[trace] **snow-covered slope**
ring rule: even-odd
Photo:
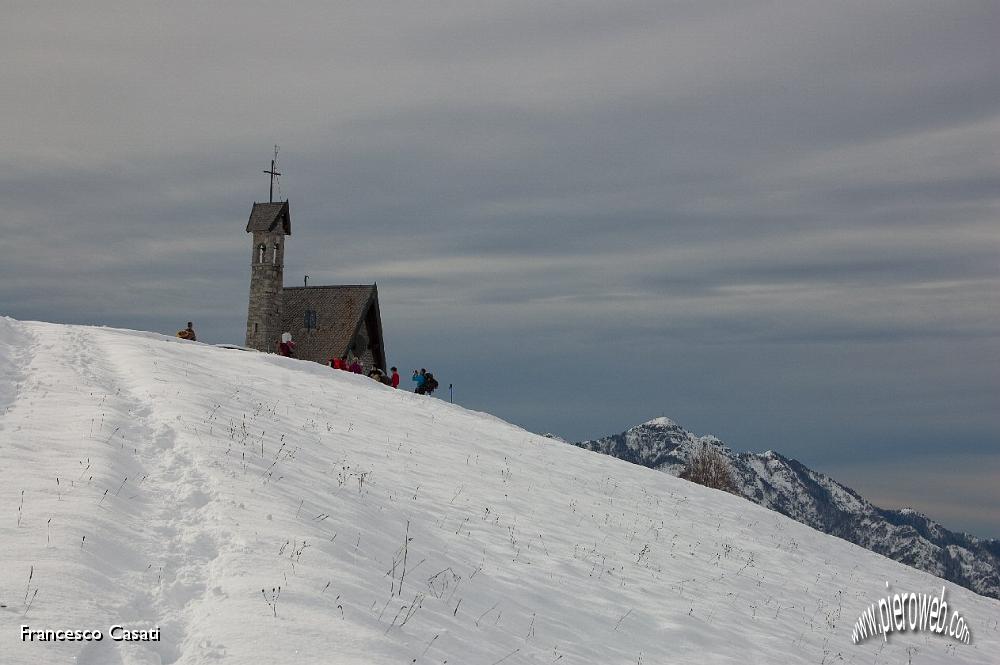
[[[853,490],[825,475],[772,451],[761,453],[735,453],[714,436],[695,436],[667,418],[657,418],[615,435],[574,444],[580,447],[610,455],[640,465],[678,475],[703,444],[714,446],[729,459],[740,493],[750,500],[820,530],[994,598],[1000,598],[1000,541],[950,531],[928,517],[910,509],[894,510],[874,506]]]
[[[890,583],[897,591],[938,592],[943,581],[826,535],[742,499],[528,433],[492,417],[305,362],[206,346],[151,334],[0,319],[0,557],[0,656],[3,663],[482,663],[784,663],[996,662],[1000,603],[947,584],[948,602],[972,624],[971,645],[920,632],[851,645],[851,623]],[[22,643],[19,629],[101,629],[120,622],[134,629],[160,627],[160,642]]]

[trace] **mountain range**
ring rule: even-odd
[[[715,436],[696,436],[665,416],[632,427],[621,433],[593,440],[574,442],[575,446],[615,457],[636,464],[678,476],[702,446],[713,446],[728,460],[739,494],[745,498],[825,533],[838,537],[899,562],[943,578],[988,597],[1000,598],[1000,541],[952,531],[913,509],[885,509],[874,505],[856,492],[826,475],[773,451],[736,453]]]

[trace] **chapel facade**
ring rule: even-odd
[[[253,204],[246,230],[252,235],[251,272],[245,346],[264,352],[274,352],[283,333],[290,333],[295,344],[295,357],[325,364],[346,354],[358,357],[366,368],[377,367],[385,372],[386,358],[376,284],[287,287],[283,286],[283,274],[286,238],[292,235],[288,201]]]

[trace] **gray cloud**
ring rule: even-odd
[[[0,314],[171,331],[192,317],[209,341],[241,341],[245,312],[248,242],[242,230],[252,200],[266,198],[265,168],[272,143],[281,143],[281,195],[290,197],[293,221],[286,283],[378,281],[390,355],[397,364],[430,366],[456,385],[459,400],[535,429],[591,438],[665,412],[697,431],[718,433],[737,447],[777,449],[824,469],[842,469],[859,454],[869,455],[876,474],[912,457],[915,470],[943,464],[930,453],[944,445],[959,452],[945,482],[953,489],[1000,449],[1000,232],[1000,88],[995,81],[1000,19],[992,3],[745,2],[469,3],[414,7],[377,3],[199,3],[144,6],[100,2],[56,8],[22,3],[0,27],[1,85],[10,92],[0,110],[6,158],[0,165],[0,230],[8,240],[0,275]],[[980,516],[968,527],[1000,536],[1000,522]]]

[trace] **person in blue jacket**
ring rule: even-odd
[[[425,376],[426,370],[422,368],[418,371],[415,369],[411,380],[417,383],[415,391],[418,394],[425,394],[425,385],[426,381]]]

